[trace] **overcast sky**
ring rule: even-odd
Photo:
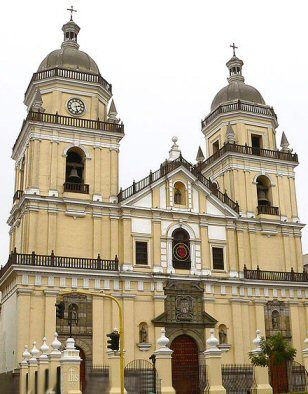
[[[300,165],[296,170],[297,193],[301,222],[308,223],[308,190],[307,183],[308,161],[308,112],[307,108],[308,66],[308,26],[307,22],[308,6],[307,0],[283,1],[264,1],[154,0],[87,0],[63,1],[28,0],[24,1],[6,1],[1,4],[2,19],[0,24],[1,42],[1,142],[0,235],[0,252],[1,264],[5,263],[8,255],[8,227],[6,223],[12,204],[14,172],[14,164],[10,156],[12,147],[26,113],[23,96],[30,79],[44,57],[52,50],[59,48],[62,41],[61,26],[70,18],[66,8],[73,4],[78,11],[74,18],[81,28],[79,39],[80,46],[95,59],[104,78],[113,84],[113,92],[119,115],[125,124],[125,136],[121,143],[120,166],[120,184],[124,187],[148,174],[150,169],[155,170],[167,156],[173,134],[178,136],[183,155],[190,161],[194,161],[199,143],[204,149],[204,142],[200,127],[200,121],[209,111],[211,102],[216,92],[226,84],[227,70],[225,63],[233,55],[229,46],[233,41],[239,46],[238,55],[245,62],[243,72],[247,83],[259,89],[267,104],[272,105],[277,113],[279,122],[278,135],[279,143],[282,130],[286,132],[290,144],[299,155]],[[303,251],[308,253],[308,230],[303,230]]]

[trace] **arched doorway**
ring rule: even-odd
[[[86,373],[85,362],[86,360],[84,351],[79,347],[77,345],[76,347],[79,351],[79,355],[82,360],[80,366],[80,376],[81,390],[83,394],[85,392],[86,384]]]
[[[177,394],[200,394],[199,379],[199,369],[198,348],[197,344],[193,338],[187,335],[180,335],[173,340],[171,344],[171,349],[173,350],[172,361],[172,383]]]

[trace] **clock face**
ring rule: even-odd
[[[85,106],[84,102],[80,99],[76,98],[73,98],[69,100],[67,104],[67,107],[70,113],[74,115],[81,115],[85,110]]]

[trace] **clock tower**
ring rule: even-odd
[[[27,107],[28,112],[14,146],[12,156],[16,163],[16,175],[14,203],[9,220],[10,230],[10,247],[21,253],[30,253],[49,254],[53,251],[59,255],[92,256],[102,253],[106,259],[116,252],[116,246],[111,250],[109,245],[103,245],[101,240],[109,237],[101,237],[102,206],[108,206],[111,212],[117,199],[118,189],[118,163],[119,145],[124,133],[124,126],[117,117],[117,112],[112,96],[112,86],[103,78],[95,61],[86,53],[79,49],[78,36],[80,28],[71,18],[62,28],[64,36],[61,48],[51,52],[46,56],[33,76],[26,91],[24,103]],[[84,216],[86,220],[77,220]],[[91,234],[91,243],[87,240]],[[48,235],[43,237],[39,234]]]

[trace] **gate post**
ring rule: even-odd
[[[120,373],[120,352],[118,351],[114,351],[110,350],[106,352],[108,357],[109,363],[109,383],[110,387],[109,392],[111,394],[121,394]]]
[[[214,335],[214,329],[210,329],[210,336],[206,342],[208,346],[207,350],[204,351],[205,362],[206,366],[206,375],[208,386],[204,392],[214,394],[225,394],[226,391],[222,384],[222,370],[221,366],[222,366],[221,360],[222,356],[222,352],[217,346],[219,343],[218,339]]]
[[[61,342],[57,339],[58,335],[56,331],[54,335],[54,340],[51,344],[52,350],[49,355],[49,391],[47,392],[54,393],[55,393],[56,388],[57,384],[57,369],[60,365],[61,351],[60,353]]]
[[[28,352],[28,347],[26,344],[25,349],[22,355],[23,357],[23,359],[19,365],[20,365],[20,375],[19,390],[19,394],[23,394],[27,393],[27,382],[26,384],[28,369],[28,361],[31,355],[29,351]]]
[[[157,341],[157,349],[154,353],[156,360],[156,369],[157,373],[161,380],[161,392],[165,394],[175,394],[175,390],[172,386],[172,363],[171,363],[173,351],[167,347],[169,340],[165,335],[165,330],[163,327],[161,330],[161,335]]]
[[[304,362],[304,366],[306,370],[307,372],[308,370],[308,339],[307,337],[304,341],[306,347],[304,347],[306,348],[302,350]],[[308,335],[308,332],[307,333]]]
[[[49,367],[49,363],[48,354],[49,347],[46,343],[47,340],[45,336],[43,339],[43,343],[40,349],[41,353],[41,354],[38,360],[38,393],[43,393],[45,392],[45,388],[46,382],[45,383],[46,376],[45,372]]]
[[[33,342],[33,347],[31,351],[31,355],[32,357],[28,360],[29,366],[28,385],[29,392],[34,393],[36,392],[37,378],[37,371],[38,363],[37,359],[39,352],[39,351],[36,347],[36,342]]]
[[[81,359],[79,355],[79,350],[76,349],[75,344],[75,340],[72,338],[68,338],[66,341],[66,347],[62,354],[60,362],[61,364],[61,394],[81,394],[80,385],[80,367]]]
[[[255,366],[254,369],[255,382],[256,386],[255,385],[256,393],[259,394],[272,394],[273,390],[270,384],[269,385],[269,380],[268,367],[265,367]],[[253,341],[254,345],[256,345],[255,349],[251,351],[251,354],[256,355],[260,354],[261,351],[260,344],[261,341],[260,330],[256,330],[256,337]]]

